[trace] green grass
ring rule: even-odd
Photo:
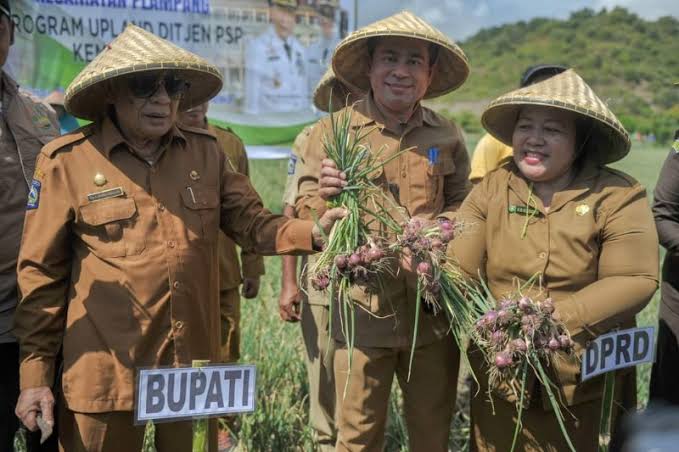
[[[257,364],[258,374],[258,393],[255,413],[243,416],[241,420],[241,446],[246,450],[291,450],[308,451],[313,450],[313,433],[307,424],[308,392],[301,334],[299,324],[288,324],[279,320],[277,306],[281,272],[280,257],[266,257],[266,274],[263,280],[259,297],[254,300],[244,300],[242,314],[242,362]],[[268,208],[275,212],[282,212],[281,197],[286,176],[287,161],[251,161],[252,180]],[[638,179],[652,193],[661,166],[668,152],[667,147],[635,146],[629,156],[614,166]],[[398,415],[400,398],[396,397],[390,407],[390,420],[387,433],[387,451],[407,450],[407,437],[403,420]],[[458,414],[451,443],[455,450],[463,449],[467,432],[465,425],[466,416]],[[656,321],[659,295],[657,293],[650,305],[638,315],[640,325],[653,325]],[[640,404],[645,404],[650,370],[648,366],[640,368],[638,380],[638,392]],[[473,150],[476,139],[469,139],[469,148]]]

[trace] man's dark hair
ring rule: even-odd
[[[429,66],[433,67],[436,62],[437,62],[439,54],[439,45],[434,43],[430,43],[428,47]],[[373,37],[368,39],[366,44],[367,46],[369,57],[372,61],[375,49],[380,38],[378,37]]]

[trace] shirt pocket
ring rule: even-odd
[[[443,201],[445,182],[445,178],[455,173],[455,165],[452,157],[444,154],[440,158],[436,163],[427,165],[427,170],[426,174],[428,179],[425,183],[426,194],[426,198],[429,203],[435,204]]]
[[[184,188],[181,192],[181,196],[184,207],[184,221],[188,240],[193,241],[198,240],[212,242],[216,241],[219,227],[219,210],[220,200],[217,188],[198,183],[194,183]]]
[[[93,202],[79,207],[79,214],[83,225],[80,236],[94,254],[103,257],[120,257],[138,255],[142,253],[145,248],[145,236],[144,231],[139,230],[137,206],[133,198],[112,198],[105,200]]]

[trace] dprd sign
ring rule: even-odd
[[[201,417],[220,416],[226,414],[252,412],[255,407],[255,392],[256,368],[252,365],[226,365],[188,368],[175,368],[141,369],[138,374],[138,384],[135,411],[135,422],[143,423],[149,420],[164,421]]]
[[[654,327],[648,327],[631,329],[609,333],[598,337],[589,344],[583,356],[581,369],[582,381],[604,373],[628,367],[636,366],[640,364],[654,362]]]

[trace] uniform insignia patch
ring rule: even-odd
[[[534,216],[538,216],[542,215],[540,211],[535,208],[522,205],[510,205],[508,208],[508,213],[512,214],[527,215]]]
[[[583,216],[590,212],[590,207],[586,204],[581,204],[576,207],[575,211],[578,216]]]
[[[116,197],[120,197],[124,195],[124,191],[121,186],[114,188],[98,192],[87,194],[87,198],[90,202],[94,202]]]
[[[295,155],[291,155],[288,164],[288,175],[292,175],[295,174],[297,158]]]
[[[39,201],[41,188],[41,182],[33,178],[31,185],[28,196],[27,210],[37,209],[39,205]]]
[[[38,168],[36,168],[36,169],[34,172],[34,179],[40,180],[44,178],[44,172]]]
[[[676,152],[679,153],[679,139],[678,139],[674,141],[672,145],[672,149]]]

